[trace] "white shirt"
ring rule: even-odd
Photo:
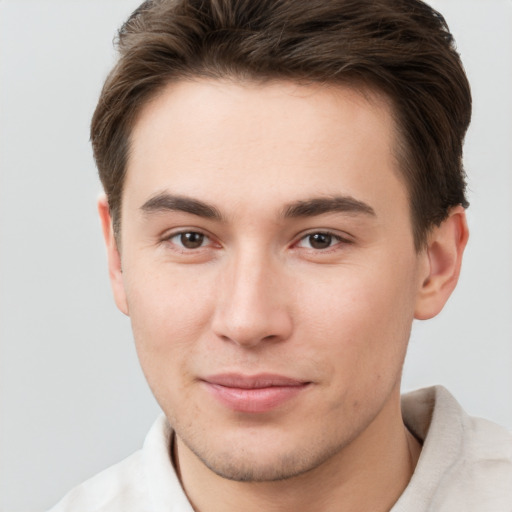
[[[390,512],[512,512],[512,436],[504,428],[482,419],[469,417],[447,390],[439,386],[410,393],[402,397],[402,408],[405,425],[423,442],[423,448],[415,471],[407,487]],[[146,438],[143,449],[92,478],[70,492],[49,512],[194,512],[180,484],[169,456],[172,431],[165,417],[161,416],[152,427]]]

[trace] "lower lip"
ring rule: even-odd
[[[298,395],[301,391],[305,390],[308,384],[295,385],[291,386],[276,386],[261,388],[250,388],[252,389],[227,387],[207,382],[205,382],[208,389],[222,404],[237,412],[254,413],[262,413],[270,411],[278,407]]]

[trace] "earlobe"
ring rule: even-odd
[[[423,320],[436,316],[442,309],[456,286],[459,277],[463,254],[469,235],[464,208],[460,205],[451,210],[447,219],[433,229],[429,235],[425,256],[427,258],[426,271],[422,281],[418,296],[415,311],[415,318]]]
[[[121,257],[116,239],[114,233],[107,197],[103,193],[98,200],[98,211],[100,219],[107,252],[109,275],[114,298],[117,306],[125,315],[129,315],[128,307],[127,303],[121,264]]]

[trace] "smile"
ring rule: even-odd
[[[276,408],[293,398],[309,387],[310,382],[300,381],[279,375],[265,374],[250,376],[246,376],[235,374],[225,374],[208,377],[202,381],[210,393],[223,405],[236,412],[253,413],[264,413]]]

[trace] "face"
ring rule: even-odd
[[[400,179],[394,154],[395,130],[387,101],[346,87],[301,86],[284,82],[261,85],[211,81],[174,83],[145,107],[134,128],[122,206],[120,252],[121,271],[113,279],[117,305],[130,316],[139,357],[150,387],[175,430],[179,443],[220,476],[242,480],[271,480],[303,473],[341,454],[376,424],[399,414],[397,407],[401,369],[425,271],[425,254],[415,252],[406,187]]]

